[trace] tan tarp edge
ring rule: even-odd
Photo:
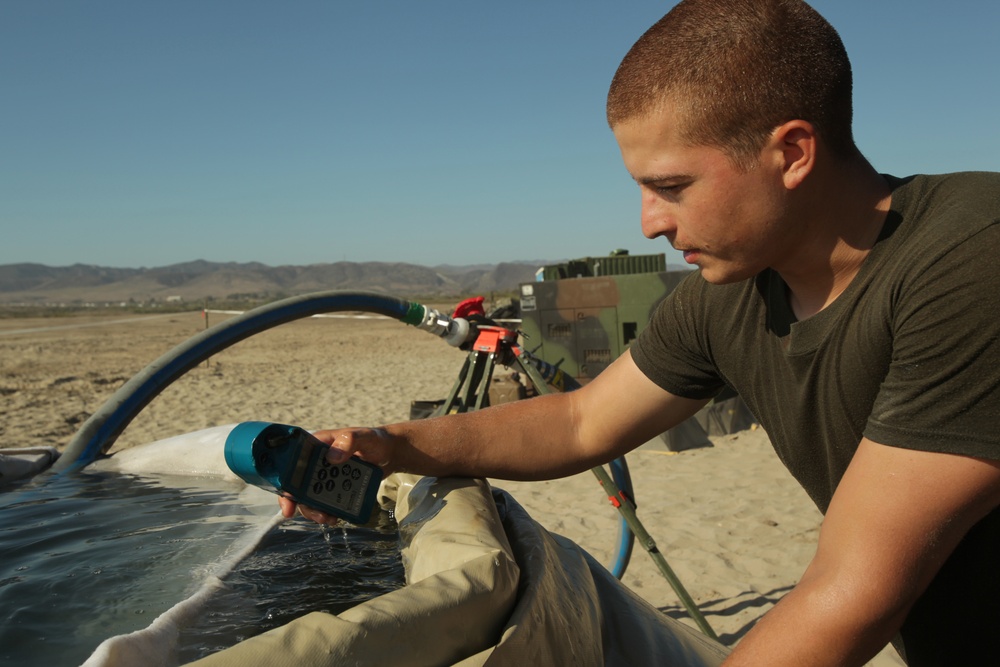
[[[302,667],[343,665],[374,666],[461,665],[670,665],[699,667],[720,664],[728,650],[689,627],[667,617],[629,591],[572,542],[546,532],[506,493],[491,490],[483,480],[422,478],[411,476],[392,476],[385,487],[388,497],[396,492],[396,516],[400,526],[407,586],[359,605],[337,616],[317,612],[191,664],[201,667]]]

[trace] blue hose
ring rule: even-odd
[[[418,304],[376,293],[331,291],[288,298],[253,309],[210,328],[176,347],[149,365],[125,384],[83,424],[51,470],[61,472],[79,469],[89,464],[109,449],[126,427],[145,406],[175,380],[192,368],[221,351],[255,334],[285,323],[317,314],[342,311],[361,311],[385,315],[416,325],[423,316],[424,308]]]
[[[621,579],[629,564],[633,549],[635,537],[624,516],[619,514],[618,527],[610,571],[616,578]],[[625,457],[620,457],[610,461],[611,476],[616,486],[635,504],[635,500],[632,483]]]

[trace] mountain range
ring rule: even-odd
[[[32,305],[48,304],[194,302],[208,300],[260,300],[333,289],[374,291],[396,296],[461,296],[513,290],[521,283],[533,281],[537,268],[552,261],[511,262],[487,265],[429,267],[405,263],[351,262],[272,267],[261,263],[222,263],[198,260],[156,268],[113,268],[81,264],[59,267],[30,263],[0,265],[0,303]]]

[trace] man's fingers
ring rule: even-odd
[[[292,519],[297,511],[305,518],[320,524],[331,526],[339,524],[339,519],[323,512],[297,503],[291,499],[285,496],[279,496],[278,500],[281,513],[285,518]]]
[[[299,507],[299,512],[306,518],[319,524],[331,526],[337,525],[340,521],[337,518],[320,511],[301,505]]]
[[[354,454],[356,448],[355,441],[355,434],[354,429],[335,429],[318,431],[313,434],[316,438],[330,446],[325,458],[332,464],[338,464],[344,462]]]
[[[297,508],[297,503],[289,498],[280,495],[278,500],[281,513],[286,518],[292,518],[294,515]]]

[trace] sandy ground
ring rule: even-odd
[[[314,428],[387,423],[407,419],[412,399],[442,399],[453,384],[466,354],[428,335],[392,320],[316,319],[290,323],[253,337],[219,353],[171,385],[132,422],[112,449],[144,443],[210,426],[249,420],[279,421]],[[627,456],[639,505],[638,516],[723,642],[732,645],[795,584],[814,551],[821,516],[773,455],[764,433],[758,429],[713,439],[714,446],[672,454],[655,442]],[[82,422],[125,381],[168,350],[204,329],[204,316],[200,312],[170,315],[0,319],[0,447],[65,446]],[[602,562],[609,562],[617,521],[592,473],[586,473],[564,480],[534,483],[493,482],[511,492],[542,525],[581,544]],[[669,615],[687,619],[677,597],[646,553],[637,546],[623,583]],[[883,667],[902,664],[889,649],[869,664]],[[211,314],[211,325],[227,316]]]

